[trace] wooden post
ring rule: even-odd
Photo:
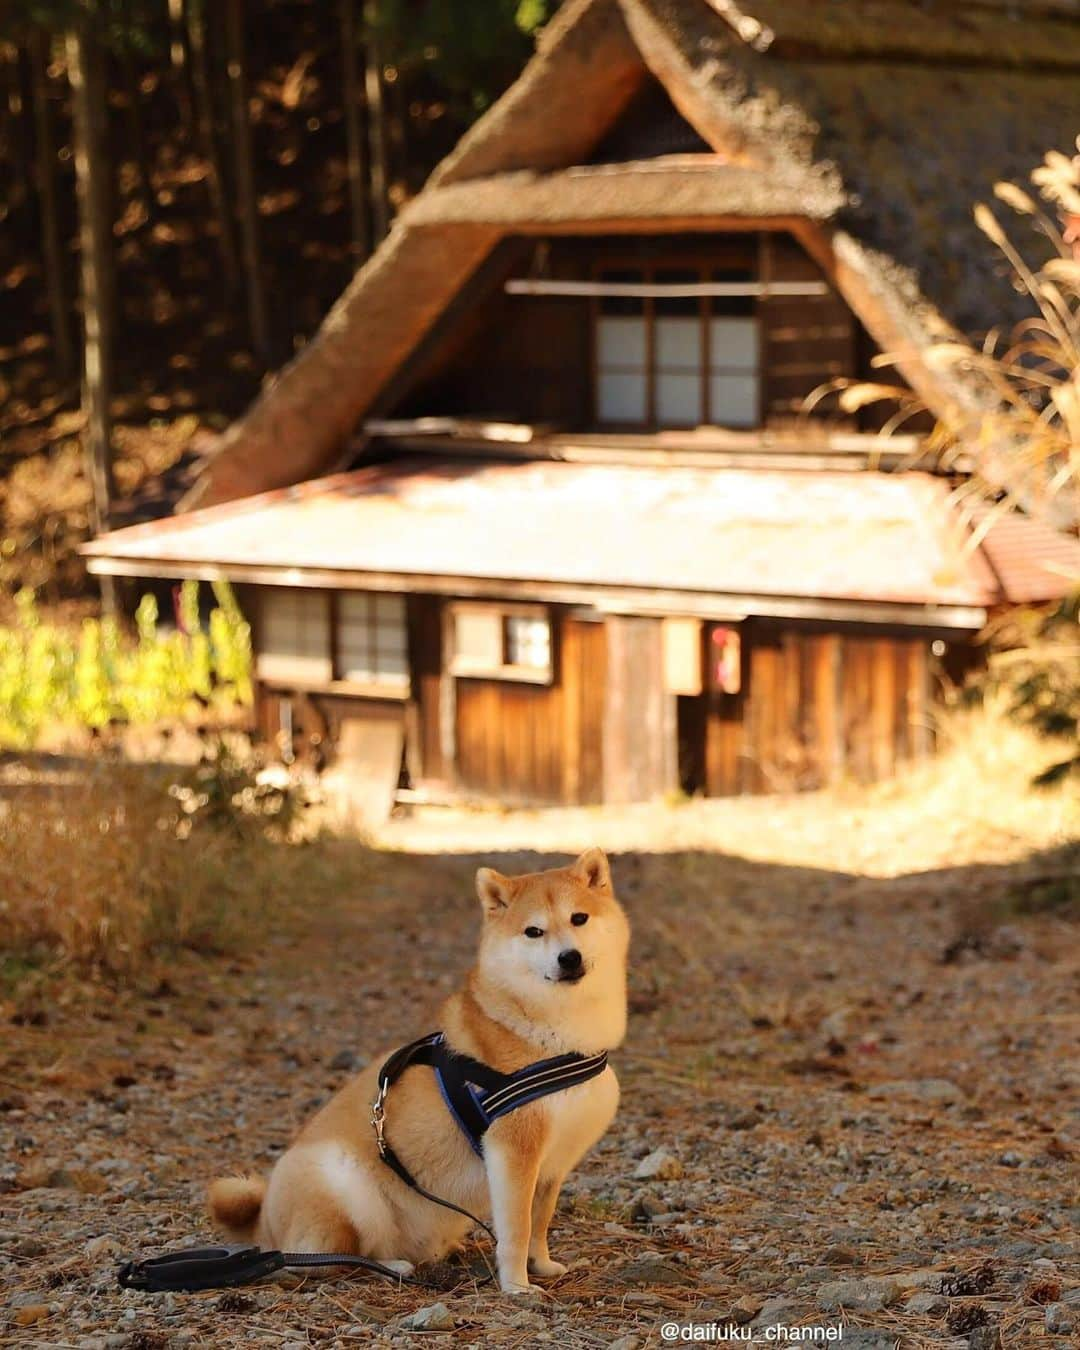
[[[106,111],[103,51],[88,21],[84,20],[67,33],[67,57],[72,96],[80,244],[81,293],[84,333],[83,404],[86,419],[85,438],[87,469],[92,491],[92,525],[97,534],[109,528],[114,485],[112,459],[110,401],[112,382],[113,304],[114,292],[110,193],[105,139]],[[110,579],[102,579],[102,593],[107,609],[114,598]]]

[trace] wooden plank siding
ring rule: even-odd
[[[887,778],[904,762],[927,754],[931,747],[929,638],[892,632],[828,631],[751,621],[743,625],[743,682],[739,695],[710,692],[702,696],[705,709],[705,792],[716,796],[794,791],[820,787],[845,778],[867,783]],[[687,714],[680,725],[692,725]]]
[[[606,656],[605,625],[552,614],[556,639],[555,681],[549,686],[471,677],[455,679],[457,782],[463,790],[512,802],[584,804],[600,802],[603,796],[603,724]]]
[[[776,296],[763,298],[759,304],[762,338],[761,354],[763,422],[767,425],[784,425],[802,417],[805,398],[821,386],[839,377],[853,377],[858,369],[858,328],[852,313],[835,291],[822,296]],[[772,281],[787,282],[824,280],[820,267],[789,234],[761,234],[761,273]],[[835,398],[829,398],[817,411],[840,423],[850,424],[852,420],[839,412]]]
[[[603,761],[604,801],[613,803],[653,800],[678,786],[678,737],[676,696],[666,692],[663,671],[663,631],[661,618],[609,616],[605,625],[607,632],[607,673],[603,731]]]

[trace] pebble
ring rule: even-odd
[[[354,1051],[346,1048],[339,1051],[331,1060],[328,1067],[333,1071],[354,1071],[360,1063]]]
[[[1069,1335],[1076,1329],[1077,1321],[1072,1308],[1063,1302],[1057,1302],[1046,1305],[1044,1316],[1046,1329],[1049,1333],[1057,1335]]]
[[[877,1100],[895,1097],[910,1097],[928,1104],[953,1105],[966,1101],[965,1093],[955,1084],[946,1079],[921,1079],[917,1080],[895,1080],[872,1084],[867,1090],[867,1097]]]
[[[455,1320],[446,1305],[440,1302],[420,1308],[400,1320],[401,1329],[416,1331],[449,1331],[455,1329]]]
[[[905,1303],[905,1311],[913,1315],[934,1316],[943,1314],[949,1306],[948,1300],[944,1296],[927,1291],[923,1291],[916,1294]]]
[[[118,1256],[123,1249],[115,1239],[105,1234],[94,1238],[85,1243],[83,1251],[86,1257],[93,1261],[102,1260]]]
[[[843,1309],[863,1311],[878,1311],[890,1306],[898,1300],[901,1292],[900,1287],[894,1279],[886,1277],[866,1277],[868,1278],[833,1281],[821,1286],[818,1292],[818,1305],[824,1311],[837,1311]]]
[[[1012,1150],[1003,1152],[998,1159],[999,1165],[1009,1168],[1017,1168],[1021,1166],[1023,1162],[1023,1157],[1018,1153]]]
[[[608,1346],[608,1350],[639,1350],[643,1343],[642,1339],[638,1336],[633,1334],[620,1337],[612,1341]]]
[[[634,1171],[634,1178],[638,1180],[673,1180],[683,1176],[682,1162],[669,1150],[661,1146],[643,1158]]]
[[[693,1283],[693,1277],[686,1271],[681,1269],[676,1265],[657,1256],[643,1255],[636,1259],[618,1266],[613,1273],[614,1280],[618,1283],[628,1285],[683,1285]]]

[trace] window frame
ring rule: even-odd
[[[603,316],[601,297],[590,297],[591,416],[593,426],[604,431],[649,432],[690,430],[698,426],[713,426],[730,431],[759,431],[764,425],[766,404],[763,350],[764,325],[760,297],[750,297],[756,349],[756,363],[753,370],[755,385],[755,419],[752,425],[726,423],[715,419],[711,405],[712,375],[728,373],[722,370],[713,371],[711,321],[729,316],[714,313],[714,297],[698,297],[698,321],[700,325],[699,420],[687,424],[661,423],[658,419],[658,386],[657,317],[657,297],[642,297],[645,344],[644,370],[645,392],[645,415],[642,421],[617,421],[600,418],[600,385],[601,369],[599,345],[600,322]],[[735,247],[729,260],[724,258],[724,250],[702,251],[689,255],[659,254],[644,256],[640,253],[613,250],[593,260],[590,271],[593,282],[612,272],[639,272],[643,284],[653,284],[658,274],[670,272],[696,272],[700,281],[709,281],[713,272],[724,270],[747,270],[760,282],[763,272],[760,246],[743,251]]]
[[[445,642],[447,655],[445,664],[448,673],[455,678],[486,679],[551,687],[555,683],[557,627],[550,607],[542,604],[495,601],[461,600],[447,604]],[[460,614],[477,614],[498,619],[503,657],[502,662],[482,663],[463,658],[457,650],[457,619]],[[547,624],[549,639],[549,661],[546,668],[512,664],[507,659],[507,621],[511,618],[542,620]]]
[[[404,593],[350,588],[345,590],[299,585],[283,587],[266,585],[257,587],[255,614],[255,677],[261,688],[277,693],[298,692],[325,693],[406,703],[412,696],[412,667],[409,640],[409,622],[407,597]],[[406,671],[404,680],[350,680],[342,677],[341,636],[341,596],[364,596],[368,598],[368,624],[374,624],[375,601],[384,595],[400,600],[404,608],[404,622]],[[278,592],[294,592],[314,601],[317,597],[325,608],[327,640],[326,660],[328,679],[317,679],[265,673],[262,667],[263,645],[266,629],[266,606],[268,597]]]

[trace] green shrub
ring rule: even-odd
[[[198,582],[185,582],[181,589],[181,628],[167,630],[160,625],[155,597],[144,594],[136,612],[134,634],[124,629],[114,618],[86,619],[77,630],[43,621],[32,591],[23,590],[16,596],[17,618],[13,627],[0,628],[0,747],[32,749],[44,733],[60,728],[97,730],[114,723],[143,724],[186,716],[196,708],[208,706],[220,712],[252,702],[250,629],[226,583],[214,583],[215,604],[205,629],[200,621]]]

